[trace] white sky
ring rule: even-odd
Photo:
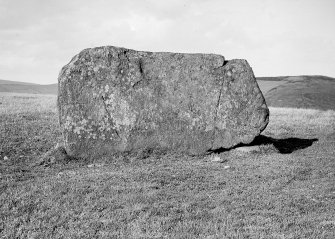
[[[97,46],[108,45],[120,46],[137,50],[201,53],[214,53],[224,55],[227,60],[237,58],[247,59],[256,76],[305,75],[323,75],[335,77],[335,0],[163,0],[14,0],[0,0],[0,79],[29,82],[44,84],[56,83],[60,68],[69,62],[72,57],[83,49]]]

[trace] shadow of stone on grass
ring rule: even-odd
[[[223,148],[211,151],[209,152],[212,153],[220,153],[224,152],[241,147],[261,146],[264,145],[273,145],[279,153],[284,154],[289,154],[295,151],[300,149],[304,149],[311,146],[314,142],[319,140],[317,138],[309,139],[305,139],[292,137],[290,138],[276,139],[268,136],[260,135],[254,139],[254,141],[249,144],[240,144],[230,149],[223,149]]]
[[[285,154],[289,154],[295,151],[300,149],[304,149],[311,146],[314,142],[319,140],[317,138],[309,139],[295,138],[295,137],[280,139],[276,139],[268,136],[260,135],[255,138],[255,140],[249,145],[265,145],[272,144],[279,152],[280,153]]]

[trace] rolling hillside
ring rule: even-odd
[[[43,85],[36,84],[23,82],[10,81],[4,80],[0,80],[0,92],[6,92],[21,93],[42,94],[57,94],[58,87],[57,84],[53,84]]]
[[[11,85],[35,85],[37,84],[25,82],[12,81],[4,80],[0,79],[0,85],[6,85],[10,84]]]
[[[268,106],[276,107],[305,108],[327,110],[335,110],[335,78],[333,78],[322,76],[287,76],[285,77],[263,77],[257,78],[260,87],[266,99]]]

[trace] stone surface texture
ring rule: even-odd
[[[110,46],[82,50],[67,65],[63,67],[59,75],[58,105],[60,125],[63,133],[64,143],[67,153],[71,156],[85,157],[90,155],[107,154],[118,152],[158,148],[195,154],[202,154],[212,150],[232,147],[240,143],[249,144],[268,124],[269,112],[263,96],[257,84],[252,70],[246,60],[235,60],[225,61],[224,56],[212,54],[190,54],[159,52],[158,53],[138,51]]]

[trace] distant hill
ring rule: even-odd
[[[4,80],[0,79],[0,85],[12,84],[13,85],[35,85],[37,84],[24,82],[12,81]]]
[[[282,76],[280,77],[258,77],[257,80],[260,87],[265,97],[268,106],[278,107],[301,108],[308,108],[326,110],[335,110],[335,78],[323,76]]]
[[[0,92],[8,92],[21,93],[42,94],[55,94],[56,96],[58,89],[58,84],[54,84],[42,85],[30,83],[2,80],[0,78]]]

